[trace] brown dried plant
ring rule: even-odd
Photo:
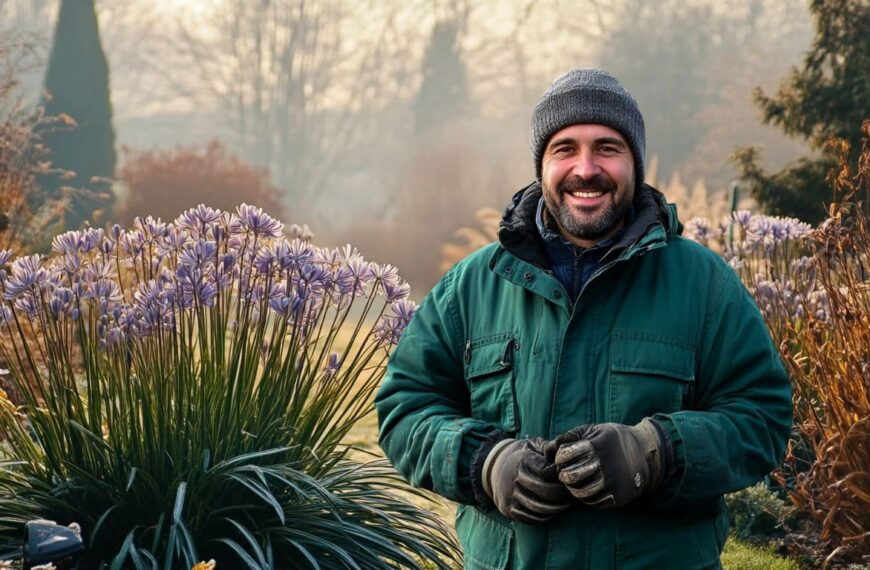
[[[493,208],[481,208],[475,213],[475,217],[480,227],[462,227],[454,232],[454,241],[446,243],[441,245],[441,261],[438,268],[443,274],[447,271],[456,263],[474,251],[496,240],[501,213]]]
[[[37,175],[52,171],[39,138],[40,130],[50,126],[58,120],[44,116],[42,108],[28,105],[23,97],[19,76],[30,66],[35,55],[35,39],[23,34],[10,34],[0,38],[0,250],[10,250],[19,255],[46,243],[49,235],[60,225],[65,203],[59,200],[38,200]],[[19,395],[6,380],[5,363],[0,356],[0,390],[5,390],[14,403],[20,402]],[[0,344],[9,340],[4,336],[0,336]]]
[[[795,421],[801,436],[791,445],[780,479],[788,484],[792,501],[815,519],[821,529],[818,550],[825,566],[846,561],[865,561],[870,551],[870,224],[865,204],[870,194],[870,122],[866,120],[862,126],[864,137],[862,153],[857,168],[849,168],[849,147],[843,140],[832,143],[840,155],[839,165],[828,178],[840,199],[830,206],[828,219],[812,233],[809,242],[813,279],[827,292],[828,309],[823,316],[807,311],[806,319],[790,321],[771,331],[781,331],[777,340],[795,387]]]
[[[676,170],[667,182],[663,180],[657,180],[658,172],[658,156],[653,156],[649,162],[646,175],[646,182],[661,191],[665,196],[668,202],[676,205],[679,218],[684,223],[696,218],[703,218],[709,220],[720,220],[731,215],[732,204],[729,190],[722,188],[712,191],[708,189],[704,179],[699,178],[690,186],[683,182],[681,174]],[[735,210],[757,210],[757,204],[748,194],[744,196],[739,195]]]

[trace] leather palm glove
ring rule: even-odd
[[[562,511],[570,507],[573,501],[563,484],[559,482],[555,465],[548,461],[544,454],[544,448],[547,442],[541,438],[533,439],[505,439],[497,443],[487,455],[482,467],[481,482],[484,490],[501,513],[512,520],[532,524],[546,522]]]
[[[617,508],[622,507],[661,484],[663,475],[661,442],[658,430],[651,419],[647,418],[633,426],[614,423],[590,424],[578,427],[564,433],[548,444],[547,451],[550,457],[554,455],[559,479],[574,497],[582,503],[600,509]]]

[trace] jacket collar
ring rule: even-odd
[[[549,261],[547,257],[544,240],[537,226],[537,211],[542,193],[540,183],[535,181],[515,194],[506,209],[499,227],[498,237],[503,248],[518,257],[543,269],[549,269]],[[634,204],[635,217],[631,224],[604,257],[610,258],[638,243],[656,227],[662,228],[665,242],[682,233],[682,227],[677,218],[675,205],[667,203],[663,193],[644,183],[636,194]]]

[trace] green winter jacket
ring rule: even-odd
[[[397,470],[412,483],[460,503],[455,523],[468,569],[499,570],[507,568],[545,570],[718,568],[728,526],[722,495],[757,482],[780,462],[790,430],[792,415],[790,383],[756,305],[734,272],[712,250],[680,237],[675,211],[654,188],[643,186],[635,200],[636,219],[573,303],[549,269],[534,219],[541,188],[535,184],[518,193],[506,211],[497,242],[474,253],[451,269],[426,297],[393,353],[385,379],[376,399],[382,448]],[[633,424],[648,416],[654,418],[669,436],[676,471],[663,487],[622,509],[599,511],[578,504],[544,526],[515,523],[475,502],[470,476],[471,463],[482,442],[497,429],[516,437],[552,437],[585,423],[615,422]]]

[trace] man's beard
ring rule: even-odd
[[[599,175],[587,180],[583,180],[576,176],[567,178],[560,182],[555,193],[545,186],[543,195],[547,208],[563,230],[575,238],[586,240],[597,240],[603,237],[624,220],[631,207],[631,199],[633,192],[625,192],[619,200],[612,200],[597,217],[590,219],[579,219],[574,215],[573,210],[561,197],[568,193],[580,191],[601,191],[614,197],[617,187],[616,183],[612,179]]]

